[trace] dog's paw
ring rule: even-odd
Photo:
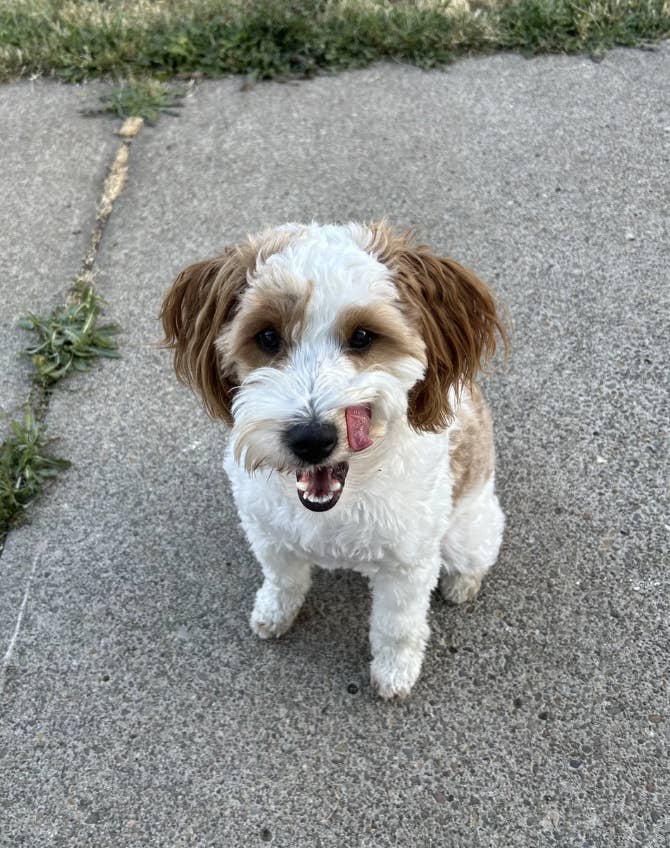
[[[266,640],[274,638],[278,638],[288,631],[292,625],[293,619],[289,621],[277,621],[257,620],[256,616],[252,614],[250,623],[252,631],[260,638]]]
[[[302,605],[302,598],[297,598],[289,593],[278,591],[264,584],[258,592],[250,620],[251,629],[259,638],[264,639],[278,638],[290,629]]]
[[[478,593],[481,586],[482,578],[481,574],[473,574],[455,573],[449,574],[445,573],[441,576],[440,583],[440,590],[443,597],[446,601],[455,604],[460,604],[474,599]]]
[[[420,673],[423,657],[423,652],[413,648],[402,648],[400,649],[384,649],[375,656],[371,664],[371,683],[381,697],[387,700],[403,700],[407,698]]]

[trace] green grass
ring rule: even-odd
[[[69,465],[68,461],[50,456],[46,451],[47,445],[44,435],[44,428],[37,420],[33,412],[27,409],[23,421],[11,421],[9,435],[0,445],[0,551],[9,529],[38,495],[47,481]]]
[[[132,116],[142,117],[148,124],[154,124],[162,114],[177,115],[176,109],[182,106],[181,99],[186,94],[182,89],[178,89],[163,81],[151,78],[137,79],[132,78],[123,82],[110,92],[100,97],[101,107],[83,110],[83,114],[91,116],[101,114],[107,114],[121,118]]]
[[[309,76],[319,71],[359,67],[380,59],[398,60],[427,68],[445,65],[459,55],[510,49],[528,54],[548,52],[588,52],[596,55],[613,46],[647,45],[670,35],[670,0],[465,0],[357,0],[137,0],[79,0],[13,0],[0,8],[0,79],[31,74],[50,74],[76,81],[91,77],[136,78],[199,74],[214,77],[236,72],[260,79]],[[109,105],[122,113],[130,104],[119,97]]]
[[[103,302],[90,283],[81,280],[74,283],[67,305],[56,307],[49,316],[43,317],[31,313],[19,320],[19,327],[36,333],[37,341],[25,350],[24,354],[30,357],[34,368],[34,381],[46,388],[51,386],[73,371],[88,371],[97,357],[116,358],[120,356],[113,336],[120,330],[116,324],[99,324],[98,320]]]
[[[51,391],[56,383],[71,373],[88,371],[97,357],[118,358],[119,354],[114,336],[119,330],[116,324],[99,324],[103,302],[92,286],[89,275],[83,275],[73,283],[66,305],[55,308],[48,317],[31,314],[19,320],[19,326],[36,334],[36,341],[23,351],[30,358],[33,366],[34,389],[28,402],[23,421],[10,421],[9,435],[0,445],[0,551],[10,528],[39,494],[47,481],[70,464],[67,460],[52,457],[46,451],[47,444],[40,418],[44,415]]]

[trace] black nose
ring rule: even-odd
[[[293,425],[286,432],[286,442],[291,451],[300,459],[311,464],[318,464],[328,457],[334,449],[337,443],[337,431],[335,426],[329,422],[322,423],[314,421],[313,422]]]

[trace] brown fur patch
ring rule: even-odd
[[[456,427],[450,435],[450,465],[454,483],[452,495],[454,505],[465,495],[484,484],[493,473],[495,460],[491,415],[482,392],[476,385],[472,383],[470,402],[461,404],[456,415]]]
[[[425,363],[425,348],[421,339],[410,325],[398,307],[390,303],[381,301],[375,304],[356,306],[346,309],[338,316],[336,331],[346,352],[352,334],[358,329],[365,329],[374,334],[375,338],[369,348],[359,351],[352,349],[348,351],[350,358],[360,370],[377,367],[388,367],[396,358],[411,356]]]
[[[232,397],[236,384],[234,375],[222,373],[216,342],[224,325],[231,320],[238,307],[240,299],[248,284],[248,278],[270,255],[283,249],[294,237],[294,233],[269,230],[239,244],[228,247],[217,257],[192,264],[180,273],[170,287],[162,305],[161,315],[165,336],[162,345],[173,350],[175,371],[180,380],[198,392],[208,413],[213,417],[232,423],[231,410]]]
[[[426,245],[415,245],[410,233],[395,234],[384,221],[371,227],[372,237],[367,249],[391,270],[401,303],[423,339],[426,347],[427,365],[426,375],[410,393],[408,417],[411,425],[421,431],[439,431],[447,425],[453,413],[449,401],[449,390],[459,391],[472,382],[484,361],[488,361],[495,353],[498,337],[506,344],[505,329],[497,313],[495,301],[489,289],[470,271],[452,260],[435,256]]]
[[[248,288],[241,299],[238,311],[216,344],[223,356],[224,370],[241,382],[254,368],[279,364],[299,338],[305,324],[307,308],[314,286],[310,283],[301,290],[264,284]],[[259,347],[256,341],[257,333],[269,328],[276,330],[281,337],[282,345],[277,354],[268,354]]]

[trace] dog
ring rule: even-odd
[[[281,636],[291,627],[309,590],[312,566],[354,569],[368,577],[373,591],[370,630],[372,684],[385,699],[405,699],[418,678],[429,634],[427,619],[432,590],[439,584],[444,598],[456,604],[473,598],[499,553],[505,520],[494,489],[494,452],[491,416],[475,378],[506,334],[492,293],[471,271],[417,243],[411,233],[395,232],[386,221],[369,225],[288,224],[269,229],[181,271],[167,293],[161,311],[166,347],[173,350],[176,375],[199,394],[207,412],[231,427],[224,462],[243,529],[264,574],[250,618],[251,629],[263,639]]]

